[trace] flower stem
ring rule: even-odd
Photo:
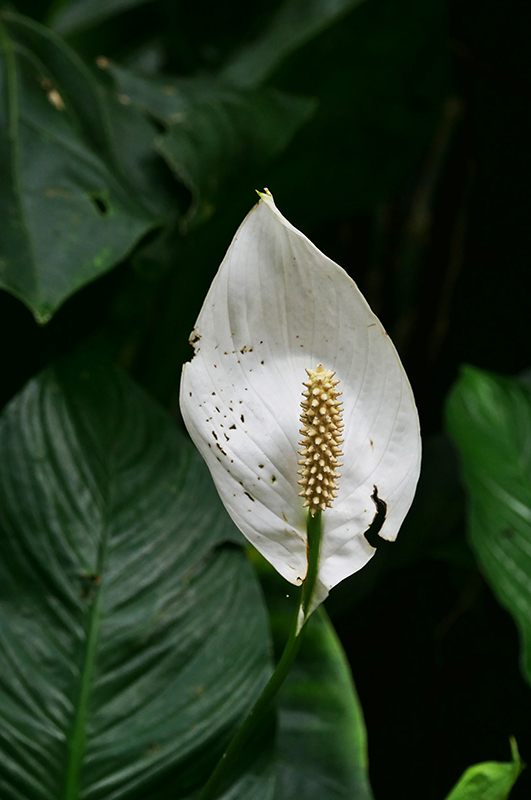
[[[308,564],[308,568],[302,591],[301,608],[304,616],[302,625],[306,621],[311,604],[317,578],[318,572],[321,543],[322,528],[321,521],[322,513],[319,509],[314,516],[309,512],[307,519]]]
[[[232,739],[197,800],[214,800],[218,797],[223,781],[246,743],[263,718],[282,685],[290,670],[300,647],[302,636],[317,577],[321,538],[321,512],[319,511],[313,516],[308,512],[307,525],[308,549],[308,568],[302,591],[301,598],[284,651],[276,668],[262,692],[241,726]]]

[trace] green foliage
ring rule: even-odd
[[[18,15],[5,14],[0,18],[2,103],[0,114],[0,171],[4,177],[0,196],[3,224],[3,243],[1,256],[0,285],[22,300],[32,311],[38,321],[45,322],[68,296],[124,258],[142,236],[157,224],[157,220],[142,204],[141,194],[133,192],[119,164],[106,113],[93,77],[74,52],[46,28]]]
[[[207,78],[172,80],[159,77],[142,77],[110,63],[108,68],[116,82],[120,101],[132,104],[161,125],[165,131],[154,139],[154,146],[175,174],[191,191],[194,198],[187,217],[198,215],[195,224],[211,216],[219,199],[220,190],[231,175],[271,160],[283,150],[299,128],[309,119],[315,109],[315,101],[296,97],[271,89],[243,91],[222,82]]]
[[[1,800],[193,800],[272,668],[270,631],[255,577],[202,464],[173,421],[130,380],[101,359],[108,352],[174,413],[181,363],[189,357],[188,334],[221,258],[258,189],[269,185],[285,214],[353,275],[390,332],[411,377],[425,432],[423,472],[417,498],[396,544],[381,542],[372,563],[333,591],[327,606],[353,664],[366,712],[375,796],[439,800],[466,764],[503,755],[504,742],[513,731],[528,762],[531,695],[517,668],[518,641],[511,617],[500,610],[477,568],[519,626],[524,674],[531,681],[531,500],[530,489],[531,395],[525,383],[466,368],[448,403],[449,428],[459,449],[469,510],[469,544],[464,534],[463,493],[454,451],[439,431],[440,410],[452,375],[463,360],[508,373],[529,367],[528,292],[530,142],[528,11],[519,2],[417,0],[277,0],[180,3],[163,0],[6,0],[0,12],[0,260],[1,393],[12,401],[0,421],[0,789]],[[345,655],[325,614],[312,618],[301,652],[276,707],[231,777],[222,800],[370,800],[365,726]],[[446,800],[500,800],[507,797],[522,767],[514,744],[512,762],[471,766]],[[277,652],[286,640],[291,586],[264,584]],[[97,342],[97,356],[55,361],[88,335]],[[529,774],[521,776],[510,796],[529,797]]]
[[[241,541],[220,503],[203,462],[162,411],[128,379],[111,368],[86,359],[59,363],[33,379],[5,410],[0,427],[0,490],[2,634],[0,640],[0,793],[5,800],[40,800],[84,798],[189,798],[213,768],[233,728],[264,683],[269,667],[267,625],[255,577],[241,550],[229,542]],[[229,796],[270,798],[271,770],[263,743]]]
[[[511,739],[512,763],[488,762],[475,765],[467,770],[445,800],[507,800],[514,785],[525,765],[520,759],[516,742]]]
[[[345,15],[364,0],[335,0],[323,3],[322,0],[285,0],[271,20],[268,26],[256,40],[235,54],[224,67],[222,74],[224,78],[238,86],[253,87],[261,85],[281,63],[287,57]]]
[[[0,446],[5,457],[0,468],[1,583],[3,628],[0,643],[0,786],[4,800],[59,798],[141,798],[190,798],[209,774],[235,726],[265,681],[269,666],[267,625],[252,569],[238,545],[242,539],[224,512],[201,458],[164,413],[127,377],[94,357],[85,355],[57,362],[30,382],[5,410],[0,422]],[[275,800],[294,800],[303,788],[308,797],[369,799],[364,722],[342,650],[325,615],[318,615],[310,626],[300,657],[280,699],[276,771],[266,730],[249,749],[227,795],[236,800],[250,796],[271,800],[276,779]],[[273,614],[275,635],[282,640],[293,610]],[[274,589],[284,597],[285,584],[275,580]]]
[[[63,35],[68,35],[99,23],[108,18],[147,2],[150,0],[108,0],[103,4],[98,0],[74,0],[70,1],[58,0],[52,5],[51,12],[48,16],[48,21],[51,27]]]
[[[275,800],[297,800],[302,797],[312,800],[373,800],[368,778],[368,763],[366,734],[363,716],[346,657],[328,616],[321,606],[312,616],[307,624],[299,654],[279,696],[279,710],[277,740],[278,755]],[[252,561],[257,565],[267,601],[276,651],[280,652],[287,638],[296,608],[297,591],[290,586],[286,597],[286,584],[263,558],[254,552]]]
[[[302,797],[312,800],[371,800],[372,794],[369,784],[365,726],[346,657],[335,632],[324,610],[319,609],[309,621],[300,653],[281,693],[280,700],[277,747],[280,761],[278,769],[275,800],[297,800]]]
[[[269,182],[273,193],[283,198],[284,212],[317,221],[338,216],[343,218],[360,209],[373,209],[394,193],[400,184],[418,165],[419,153],[425,154],[433,131],[439,127],[438,149],[444,142],[448,123],[443,116],[443,103],[449,88],[448,59],[445,43],[440,37],[444,28],[445,4],[440,0],[372,0],[361,4],[338,24],[301,48],[282,64],[274,76],[274,84],[284,90],[316,97],[319,103],[315,117],[281,159]],[[429,170],[437,170],[438,151],[430,161]]]
[[[206,78],[178,82],[163,78],[142,78],[114,65],[110,70],[118,82],[118,91],[106,91],[66,42],[46,28],[22,16],[5,13],[1,19],[1,61],[4,104],[0,120],[0,169],[9,179],[0,196],[6,235],[0,263],[0,285],[22,300],[40,322],[46,322],[67,297],[123,259],[148,231],[178,216],[179,206],[169,191],[156,155],[160,154],[194,197],[186,219],[197,216],[196,223],[211,215],[221,187],[231,174],[268,161],[279,154],[314,110],[314,102],[269,89],[248,93]],[[165,128],[159,136],[155,123]]]
[[[468,518],[470,542],[487,578],[500,601],[513,615],[521,634],[523,665],[527,678],[531,682],[531,486],[529,480],[531,465],[531,389],[522,382],[466,367],[449,397],[447,408],[448,427],[461,455],[464,479],[469,498]]]

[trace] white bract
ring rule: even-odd
[[[313,607],[323,600],[333,586],[365,565],[375,552],[365,535],[380,507],[381,537],[393,541],[412,502],[420,470],[420,437],[418,417],[409,382],[390,338],[347,273],[323,254],[281,215],[267,190],[240,227],[209,290],[190,340],[196,351],[190,363],[184,365],[181,386],[181,409],[189,434],[206,461],[226,509],[242,533],[288,581],[299,585],[307,575],[307,507],[322,497],[322,543]],[[334,372],[332,398],[316,390],[316,412],[323,396],[333,411],[334,423],[321,403],[322,418],[314,423],[308,413],[313,397],[310,376],[320,376],[323,370]],[[322,458],[318,448],[326,449],[330,451]]]

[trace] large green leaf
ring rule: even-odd
[[[277,781],[274,800],[372,800],[373,795],[369,784],[366,734],[363,716],[346,657],[332,625],[324,609],[320,607],[312,616],[307,624],[300,651],[280,693],[277,738]],[[283,580],[264,559],[255,554],[270,614],[275,650],[280,653],[287,640],[296,609],[297,591]],[[290,596],[286,597],[286,587]]]
[[[255,87],[264,82],[286,57],[334,23],[362,2],[361,0],[298,0],[284,0],[265,31],[254,41],[232,57],[222,72],[224,78],[235,85],[246,87]]]
[[[498,762],[486,762],[469,767],[445,800],[507,800],[515,783],[525,766],[520,758],[515,740],[511,740],[512,762],[508,763]]]
[[[66,2],[57,2],[53,4],[52,13],[48,21],[55,30],[64,35],[69,35],[97,24],[119,13],[129,10],[145,3],[150,0],[107,0],[103,3],[99,0],[66,0]]]
[[[193,202],[189,216],[201,211],[199,218],[209,216],[214,209],[223,182],[238,171],[243,171],[274,158],[285,148],[301,125],[309,119],[315,109],[314,101],[271,89],[244,91],[208,78],[172,80],[165,78],[140,76],[110,63],[108,69],[115,79],[121,99],[135,105],[163,126],[164,131],[155,141],[156,149],[176,174],[192,192]]]
[[[512,614],[520,630],[523,650],[523,664],[527,679],[531,680],[531,389],[522,382],[466,367],[449,397],[447,407],[448,427],[461,455],[464,479],[469,501],[469,532],[471,544],[488,580],[500,601]]]
[[[0,285],[22,300],[40,321],[47,321],[56,309],[68,296],[124,258],[140,238],[157,223],[157,219],[137,197],[118,161],[104,104],[92,75],[75,54],[52,32],[21,16],[5,13],[0,22],[0,169],[3,179],[0,189],[0,209],[3,222],[3,233],[0,254]]]
[[[3,800],[131,800],[191,797],[213,768],[234,727],[265,682],[269,668],[267,622],[257,582],[241,548],[232,543],[241,540],[220,503],[201,458],[165,414],[126,377],[90,362],[68,361],[49,369],[30,382],[5,410],[0,423],[0,794]],[[231,798],[271,800],[274,777],[265,746],[226,795]]]
[[[323,609],[318,609],[309,622],[300,653],[281,693],[279,709],[277,787],[274,800],[297,800],[303,796],[306,800],[371,800],[372,794],[368,778],[368,761],[364,720],[346,657],[332,625]]]

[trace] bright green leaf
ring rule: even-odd
[[[511,739],[512,763],[492,762],[487,762],[475,765],[467,769],[459,781],[445,800],[505,800],[509,797],[511,790],[520,774],[525,766],[519,756],[516,740]]]
[[[258,86],[265,81],[286,57],[334,23],[362,2],[362,0],[284,0],[265,32],[252,43],[244,48],[231,59],[222,72],[222,77],[237,86],[249,88]]]
[[[232,174],[271,160],[285,148],[301,125],[309,119],[315,108],[314,101],[271,89],[250,92],[236,89],[208,78],[179,80],[138,76],[111,63],[108,68],[116,82],[119,95],[159,122],[166,129],[155,141],[155,148],[192,193],[193,202],[189,217],[201,210],[200,217],[207,217],[212,213],[223,183]]]
[[[21,16],[5,13],[0,24],[0,172],[4,177],[0,191],[0,210],[3,221],[3,234],[0,255],[0,285],[23,301],[41,322],[47,321],[68,296],[124,258],[143,235],[157,224],[157,219],[136,197],[117,158],[105,107],[94,79],[78,57],[60,39],[45,28]]]
[[[0,421],[0,717],[0,795],[3,800],[134,800],[190,797],[207,778],[235,726],[265,682],[269,668],[267,624],[256,580],[242,550],[230,542],[240,539],[221,506],[201,459],[169,418],[125,376],[87,361],[63,362],[34,378],[6,409]],[[273,776],[264,747],[226,797],[271,799]]]
[[[467,367],[451,393],[447,405],[448,427],[461,455],[464,481],[468,494],[469,533],[471,544],[489,582],[500,601],[512,614],[520,630],[523,650],[523,664],[527,679],[531,682],[531,484],[529,478],[531,471],[531,389],[518,381]]]

